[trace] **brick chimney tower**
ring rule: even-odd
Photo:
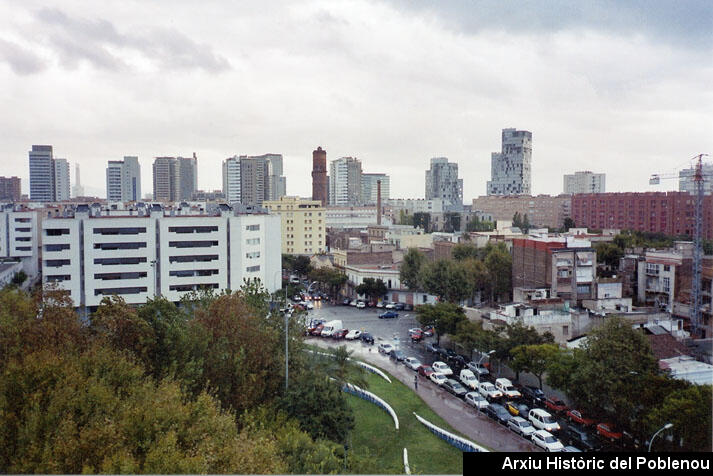
[[[381,184],[381,180],[377,180],[377,207],[376,205],[377,211],[376,209],[377,215],[377,225],[381,226],[382,218],[381,219],[382,212],[382,205]]]
[[[328,187],[326,161],[326,150],[324,150],[319,146],[313,153],[312,186],[312,200],[320,200],[323,206],[327,207],[328,195]]]

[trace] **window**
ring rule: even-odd
[[[169,256],[169,263],[179,263],[202,262],[208,262],[218,260],[218,255],[191,255],[187,256]]]
[[[259,231],[260,229],[260,225],[258,224],[254,224],[256,225],[247,225],[246,228],[247,231]]]
[[[218,226],[177,226],[175,227],[169,227],[169,232],[174,233],[180,234],[191,233],[203,233],[218,232]]]
[[[129,257],[127,258],[100,258],[94,259],[94,264],[103,265],[133,265],[147,262],[147,257]]]
[[[260,238],[253,238],[251,239],[247,239],[246,242],[247,245],[259,245],[260,243]]]
[[[67,234],[67,236],[70,232],[70,230],[68,229],[46,229],[45,232],[46,236],[59,236]]]
[[[120,272],[118,273],[98,273],[94,274],[94,279],[101,280],[109,280],[132,279],[136,279],[148,277],[146,272],[126,272],[122,273]]]
[[[260,271],[260,267],[258,264],[257,266],[253,266],[249,267],[246,268],[246,272],[250,272],[248,273],[254,272],[258,272]]]
[[[124,228],[94,228],[93,231],[94,234],[107,235],[134,235],[147,232],[145,227],[126,227]]]
[[[124,287],[122,288],[115,288],[95,289],[94,294],[95,296],[102,295],[117,295],[138,294],[143,292],[147,292],[147,287]]]
[[[249,259],[255,259],[260,257],[260,252],[258,251],[256,252],[250,252],[246,253],[246,258]]]
[[[663,268],[664,271],[666,272],[670,271],[670,265],[664,265]]]
[[[46,260],[44,264],[48,267],[59,267],[67,265],[70,265],[70,260],[68,259],[57,259],[53,260]]]
[[[169,241],[169,247],[178,248],[202,248],[209,247],[218,246],[218,241],[213,240],[213,241]]]
[[[565,325],[562,328],[562,332],[563,336],[568,336],[569,334],[569,326]]]
[[[47,275],[46,278],[46,282],[61,282],[71,280],[71,276],[69,275]]]
[[[134,250],[148,247],[145,242],[126,242],[124,243],[95,243],[93,247],[94,249],[107,250]]]
[[[49,252],[53,252],[66,250],[70,249],[70,244],[47,244],[49,245],[45,245],[45,251]]]
[[[668,277],[664,277],[662,281],[663,292],[670,293],[670,278]]]
[[[177,285],[173,285],[169,286],[169,291],[176,291],[181,292],[198,290],[203,289],[218,289],[219,285],[216,283],[208,283],[206,284],[193,284]]]

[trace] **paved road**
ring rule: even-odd
[[[537,447],[528,440],[523,439],[466,404],[423,377],[419,377],[418,394],[432,409],[455,429],[467,437],[496,451],[538,451]],[[341,319],[347,329],[364,329],[372,333],[376,339],[392,343],[394,335],[399,338],[400,348],[409,356],[413,355],[430,361],[434,359],[424,351],[422,344],[412,344],[408,338],[408,329],[418,325],[411,313],[401,313],[398,319],[378,319],[379,309],[368,309],[360,310],[345,306],[318,305],[315,310],[310,311],[311,317],[330,320]],[[412,388],[415,372],[400,364],[396,364],[388,357],[378,353],[376,346],[368,346],[359,342],[341,341],[334,341],[330,339],[310,338],[307,342],[326,347],[345,345],[353,352],[353,356],[384,369],[404,383]]]

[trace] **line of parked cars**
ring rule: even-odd
[[[408,311],[413,310],[413,306],[405,303],[399,303],[379,301],[370,301],[363,299],[356,299],[344,298],[342,301],[342,305],[355,307],[361,309],[369,307],[373,307],[390,311]]]
[[[331,338],[337,340],[343,339],[346,340],[359,340],[367,344],[374,344],[374,337],[368,332],[355,329],[350,330],[345,328],[341,320],[326,321],[323,319],[311,319],[307,325],[305,331],[306,335],[317,337]]]

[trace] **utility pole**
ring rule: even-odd
[[[694,248],[691,296],[690,313],[690,318],[692,326],[692,336],[698,336],[700,331],[701,289],[702,247],[702,229],[703,207],[703,200],[704,196],[703,189],[702,156],[706,154],[699,154],[694,179],[696,197],[695,210]]]

